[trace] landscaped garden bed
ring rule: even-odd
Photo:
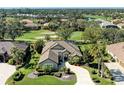
[[[84,68],[88,70],[92,79],[96,84],[101,85],[114,85],[114,80],[113,82],[112,77],[109,72],[109,70],[108,72],[106,67],[105,71],[105,75],[108,77],[100,77],[98,74],[98,70],[92,67],[86,66],[81,66]]]
[[[59,70],[50,70],[50,68],[44,67],[42,72],[42,68],[40,71],[40,67],[38,70],[37,67],[37,66],[40,56],[42,56],[35,51],[32,51],[30,60],[27,61],[30,61],[26,63],[28,64],[24,64],[26,65],[18,69],[17,70],[6,82],[6,84],[11,85],[74,85],[76,82],[76,77],[74,73],[73,73],[68,69],[64,67]]]

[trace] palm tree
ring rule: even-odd
[[[91,52],[91,55],[93,55],[95,60],[96,59],[97,59],[98,65],[98,75],[101,75],[102,78],[104,75],[104,65],[103,60],[105,52],[105,43],[97,42],[97,44],[95,44]]]

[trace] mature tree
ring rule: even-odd
[[[94,59],[92,55],[90,53],[91,49],[84,49],[86,50],[82,51],[82,58],[83,62],[87,64],[88,66],[92,61],[93,63]]]
[[[23,26],[18,22],[11,22],[13,23],[9,23],[8,26],[7,31],[8,29],[8,36],[14,41],[16,37],[20,36],[21,35],[23,30]]]
[[[6,13],[3,13],[0,17],[0,39],[4,39],[5,35],[7,31],[6,18]]]
[[[44,45],[44,41],[40,39],[36,41],[34,45],[35,50],[40,54],[42,50]]]
[[[62,28],[64,27],[60,28],[57,32],[57,35],[63,39],[63,40],[67,40],[71,37],[72,31],[73,33],[72,29],[68,28]]]
[[[16,63],[13,64],[18,65],[25,63],[23,61],[23,60],[25,53],[24,55],[24,51],[17,48],[12,48],[11,51],[13,59]]]
[[[115,43],[121,41],[123,41],[124,39],[124,31],[116,29],[111,29],[113,28],[109,29],[105,29],[103,30],[101,35],[103,39],[111,43]]]
[[[59,24],[60,23],[56,22],[52,21],[54,22],[49,22],[48,29],[51,31],[56,31],[58,29],[59,25]]]
[[[103,63],[102,63],[104,58],[105,52],[106,51],[106,46],[105,43],[97,42],[98,43],[93,46],[92,51],[90,52],[92,56],[94,56],[94,59],[96,59],[98,63],[98,74],[101,75],[101,77],[103,77],[103,73],[104,72],[102,67],[103,67]],[[101,68],[102,68],[102,71],[101,71]],[[101,73],[102,72],[102,73]]]
[[[99,28],[94,27],[90,28],[91,27],[87,28],[86,29],[84,33],[83,37],[85,40],[89,40],[93,43],[96,43],[99,38],[100,40],[101,36],[101,29]]]

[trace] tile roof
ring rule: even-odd
[[[119,43],[113,44],[107,46],[107,50],[115,56],[122,62],[124,62],[124,42]]]
[[[11,54],[11,48],[15,47],[12,42],[2,42],[4,41],[0,42],[0,51],[1,49],[0,53],[3,53],[3,47],[4,49],[4,54],[6,50],[9,55]]]
[[[57,63],[58,63],[58,56],[55,52],[51,50],[47,50],[40,58],[39,63],[40,63],[46,60],[47,59],[49,59]]]
[[[51,49],[57,45],[59,45],[63,47],[64,49],[65,47],[64,52],[65,50],[71,53],[71,55],[76,56],[74,55],[82,56],[82,54],[80,52],[79,48],[75,45],[69,42],[65,41],[61,41],[57,40],[59,41],[51,41],[47,43],[46,44],[44,48],[43,49],[41,57],[39,61],[39,63],[49,58],[50,59],[57,63],[58,63],[58,52],[60,51],[58,51]]]
[[[14,47],[16,47],[23,50],[27,49],[28,45],[27,45],[24,43],[19,43],[7,41],[0,41],[0,53],[3,53],[7,52],[10,56],[11,52],[11,49]]]

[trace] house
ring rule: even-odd
[[[40,60],[39,61],[39,65],[51,65],[55,68],[57,69],[59,66],[60,65],[69,59],[70,57],[77,56],[81,57],[82,55],[78,47],[72,43],[68,41],[61,41],[57,40],[59,41],[51,41],[47,43],[46,44],[44,48],[43,49]]]
[[[100,24],[101,28],[114,28],[118,29],[120,28],[116,25],[110,22],[106,21],[105,21]]]
[[[28,48],[28,45],[24,43],[20,43],[7,41],[0,41],[0,62],[6,62],[11,55],[11,49],[14,47],[16,47],[24,51],[25,53]]]
[[[112,44],[107,46],[107,50],[108,52],[115,60],[117,62],[123,67],[124,67],[124,42],[119,42],[121,43]]]
[[[37,24],[33,23],[29,23],[24,25],[25,29],[30,30],[37,30],[41,29],[41,26]]]
[[[108,21],[101,19],[96,19],[95,21],[99,24],[101,28],[109,28],[120,29],[120,27],[115,24],[112,23]]]
[[[28,19],[24,19],[19,22],[23,24],[25,29],[28,30],[37,30],[41,29],[41,26],[35,23],[33,23],[33,21]]]
[[[28,19],[24,19],[19,22],[25,24],[29,24],[33,23],[33,21]]]

